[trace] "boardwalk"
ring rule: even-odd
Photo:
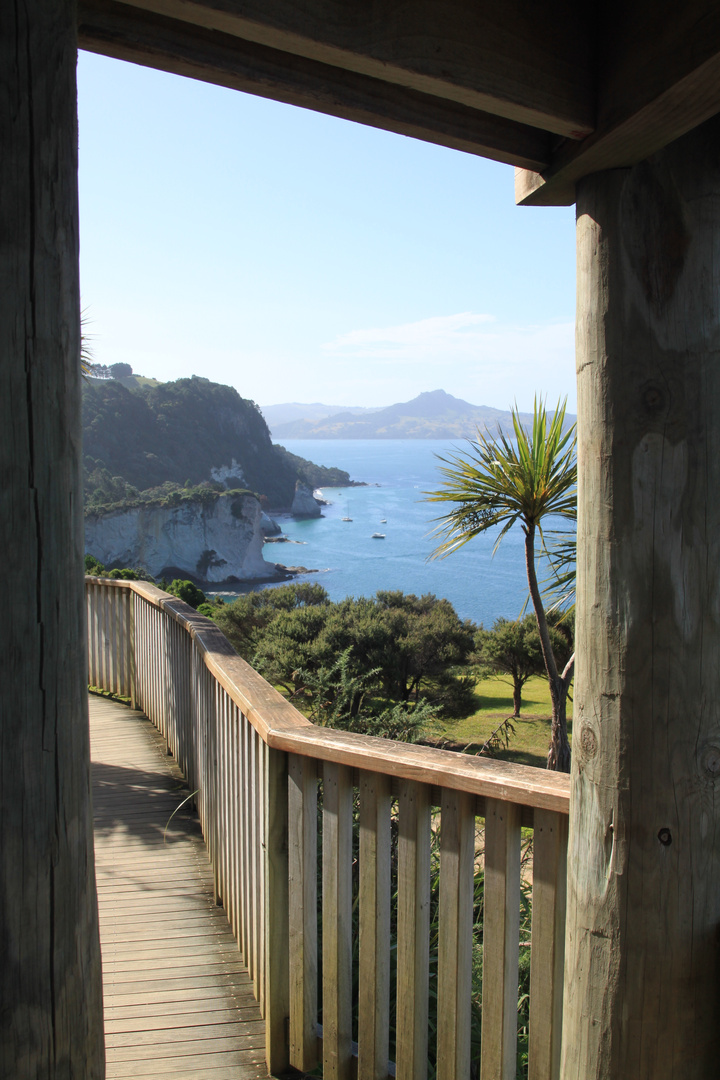
[[[96,855],[103,971],[108,1080],[130,1077],[171,1077],[176,1080],[244,1080],[268,1076],[264,1058],[264,1027],[249,979],[222,909],[214,905],[212,876],[197,820],[187,806],[170,818],[188,793],[172,759],[165,755],[163,739],[142,715],[105,699],[90,696]]]

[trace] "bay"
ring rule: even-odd
[[[433,440],[287,440],[284,444],[290,452],[322,465],[346,469],[352,480],[365,482],[369,487],[327,488],[321,492],[328,501],[319,520],[278,519],[284,533],[298,544],[265,545],[265,560],[300,565],[320,571],[297,579],[320,582],[334,601],[350,596],[373,596],[378,590],[395,589],[419,595],[430,593],[449,599],[460,616],[490,627],[498,616],[514,619],[520,615],[528,595],[524,564],[524,536],[519,526],[512,529],[492,556],[496,532],[478,537],[444,560],[429,559],[438,540],[431,535],[443,505],[426,502],[424,493],[441,486],[438,456],[464,449],[464,443]],[[372,539],[373,532],[383,533],[386,539]]]

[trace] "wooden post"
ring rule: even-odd
[[[720,121],[716,118],[632,169],[589,176],[578,187],[579,522],[577,649],[570,833],[562,1075],[566,1080],[631,1077],[635,1080],[704,1080],[717,1074],[720,1041],[720,521]]]
[[[104,1076],[101,977],[90,804],[82,501],[80,477],[80,406],[76,82],[76,10],[71,0],[31,0],[3,6],[0,40],[0,191],[0,358],[0,549],[2,553],[2,722],[0,726],[0,790],[2,829],[0,848],[0,938],[3,942],[0,969],[0,1075],[24,1080],[80,1076],[93,1080]]]

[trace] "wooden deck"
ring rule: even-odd
[[[187,804],[172,816],[189,793],[157,730],[141,713],[91,694],[90,705],[96,857],[103,973],[108,1080],[130,1077],[171,1077],[175,1080],[243,1080],[267,1076],[263,1021],[245,968],[222,909],[214,904],[212,875],[197,819]]]

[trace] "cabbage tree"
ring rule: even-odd
[[[566,703],[574,665],[574,654],[560,671],[554,651],[536,571],[536,554],[544,552],[543,522],[550,517],[560,517],[575,522],[577,515],[577,478],[575,425],[564,430],[566,402],[559,403],[552,417],[548,417],[544,401],[535,399],[531,432],[523,428],[516,406],[512,410],[514,437],[509,438],[501,432],[493,437],[478,431],[477,441],[469,441],[467,452],[440,458],[443,483],[437,491],[426,493],[429,501],[450,505],[449,509],[439,518],[435,535],[441,540],[432,557],[447,557],[481,533],[500,527],[492,554],[514,524],[520,524],[525,536],[525,562],[530,595],[536,617],[544,664],[549,683],[552,706],[551,738],[547,764],[549,769],[568,772],[570,767],[570,750],[567,734]]]

